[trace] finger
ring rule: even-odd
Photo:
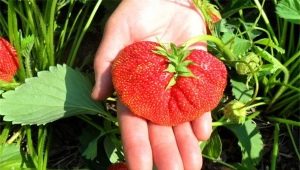
[[[148,125],[149,129],[149,133],[152,150],[154,162],[158,170],[182,170],[183,166],[179,151],[177,147],[176,140],[173,132],[172,127],[158,125],[149,122]]]
[[[135,116],[123,105],[119,102],[118,103],[118,117],[120,124],[121,133],[124,149],[126,161],[130,170],[152,170],[152,163],[153,165],[151,146],[149,140],[148,132],[147,121],[141,118]]]
[[[119,52],[122,49],[129,43],[128,32],[127,27],[125,22],[118,20],[119,16],[115,15],[110,18],[106,25],[102,40],[96,53],[94,62],[95,78],[95,83],[94,88],[92,94],[92,98],[98,100],[103,100],[111,94],[113,89],[112,85],[111,76],[111,66],[112,62]]]
[[[198,140],[203,141],[208,140],[212,132],[212,120],[210,111],[205,113],[200,116],[200,117],[193,121],[192,122],[192,128],[194,133]]]
[[[178,148],[181,155],[184,167],[185,170],[200,170],[202,166],[202,158],[200,148],[198,144],[198,140],[194,134],[194,133],[189,122],[188,122],[181,124],[174,127],[173,128],[177,143]]]

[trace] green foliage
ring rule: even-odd
[[[215,130],[212,134],[209,140],[205,142],[204,142],[200,145],[203,151],[201,152],[205,155],[211,158],[216,160],[220,159],[220,158],[222,151],[222,146],[221,139],[217,131]]]
[[[0,114],[4,115],[4,120],[11,121],[16,124],[30,124],[28,125],[37,124],[35,125],[45,124],[60,119],[85,113],[86,114],[94,114],[99,113],[104,117],[110,119],[109,115],[105,112],[103,107],[95,102],[90,97],[92,86],[90,83],[80,72],[76,71],[65,65],[59,65],[56,67],[50,67],[49,71],[43,71],[39,72],[37,77],[26,79],[26,83],[20,86],[13,91],[9,91],[3,94],[3,99],[0,100]]]
[[[241,166],[247,169],[255,169],[255,167],[260,161],[262,156],[263,144],[262,137],[260,133],[257,128],[256,124],[250,120],[246,122],[242,125],[226,125],[225,127],[231,130],[235,135],[238,139],[238,145],[240,146],[242,154],[242,159]]]
[[[82,156],[86,158],[87,159],[93,160],[97,157],[98,145],[98,141],[103,134],[99,134],[99,133],[100,132],[93,128],[87,128],[79,138],[82,146],[81,147]]]
[[[252,96],[254,92],[252,87],[247,86],[245,82],[243,79],[239,79],[235,80],[236,79],[231,79],[230,82],[231,82],[232,90],[232,94],[234,95],[235,99],[244,103],[246,103],[252,100]]]
[[[278,4],[276,8],[276,12],[279,16],[280,17],[285,19],[291,22],[296,24],[300,24],[300,4],[299,0],[281,0]]]
[[[19,148],[20,150],[20,145],[16,144],[6,144],[4,145],[0,145],[0,167],[3,169],[16,169],[20,168],[23,162],[22,156],[20,153]]]
[[[222,37],[222,41],[226,44],[227,48],[231,49],[234,55],[237,56],[245,54],[250,48],[251,46],[251,42],[248,40],[240,38],[235,35],[231,32],[225,32],[223,36]]]

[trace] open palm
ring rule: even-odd
[[[202,17],[193,7],[192,3],[188,0],[123,0],[112,15],[107,23],[103,38],[97,52],[94,63],[96,83],[92,95],[94,99],[102,100],[109,96],[113,90],[111,78],[111,64],[121,49],[134,42],[144,40],[166,42],[172,42],[176,44],[180,44],[192,37],[206,33],[206,28]],[[197,170],[201,169],[202,163],[202,158],[198,143],[199,140],[207,140],[211,132],[211,121],[210,113],[206,113],[197,119],[191,122],[187,122],[173,127],[157,125],[134,115],[120,101],[118,104],[118,117],[120,125],[126,160],[131,170],[148,170],[152,169],[153,160],[159,170],[175,170],[180,169],[193,170]],[[193,48],[207,48],[202,44],[197,44]]]

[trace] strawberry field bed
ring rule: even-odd
[[[32,0],[24,1],[2,0],[0,4],[0,143],[0,169],[18,169],[23,168],[42,169],[105,169],[112,164],[125,161],[116,114],[116,105],[117,97],[115,93],[104,101],[93,101],[90,96],[94,82],[93,59],[102,36],[106,21],[119,4],[120,0],[86,1],[36,1]],[[186,44],[197,42],[207,42],[209,52],[225,64],[228,73],[227,84],[224,94],[217,107],[212,112],[213,124],[213,132],[209,140],[199,144],[204,160],[203,169],[213,170],[222,169],[292,169],[300,169],[300,133],[299,129],[300,123],[300,2],[296,0],[245,0],[211,1],[219,10],[223,19],[208,27],[210,34],[189,39]]]

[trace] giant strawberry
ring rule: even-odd
[[[14,76],[16,73],[19,66],[17,55],[15,49],[11,46],[9,42],[4,39],[5,38],[0,37],[0,82],[1,80],[7,82],[8,82],[12,81]]]
[[[169,49],[155,42],[144,41],[134,43],[124,48],[118,55],[113,63],[112,70],[112,78],[115,89],[121,101],[135,114],[158,124],[167,125],[176,125],[180,123],[193,120],[204,113],[210,111],[216,107],[222,97],[226,85],[227,73],[225,65],[219,60],[207,52],[200,50],[189,51],[184,47],[177,47],[172,44]]]

